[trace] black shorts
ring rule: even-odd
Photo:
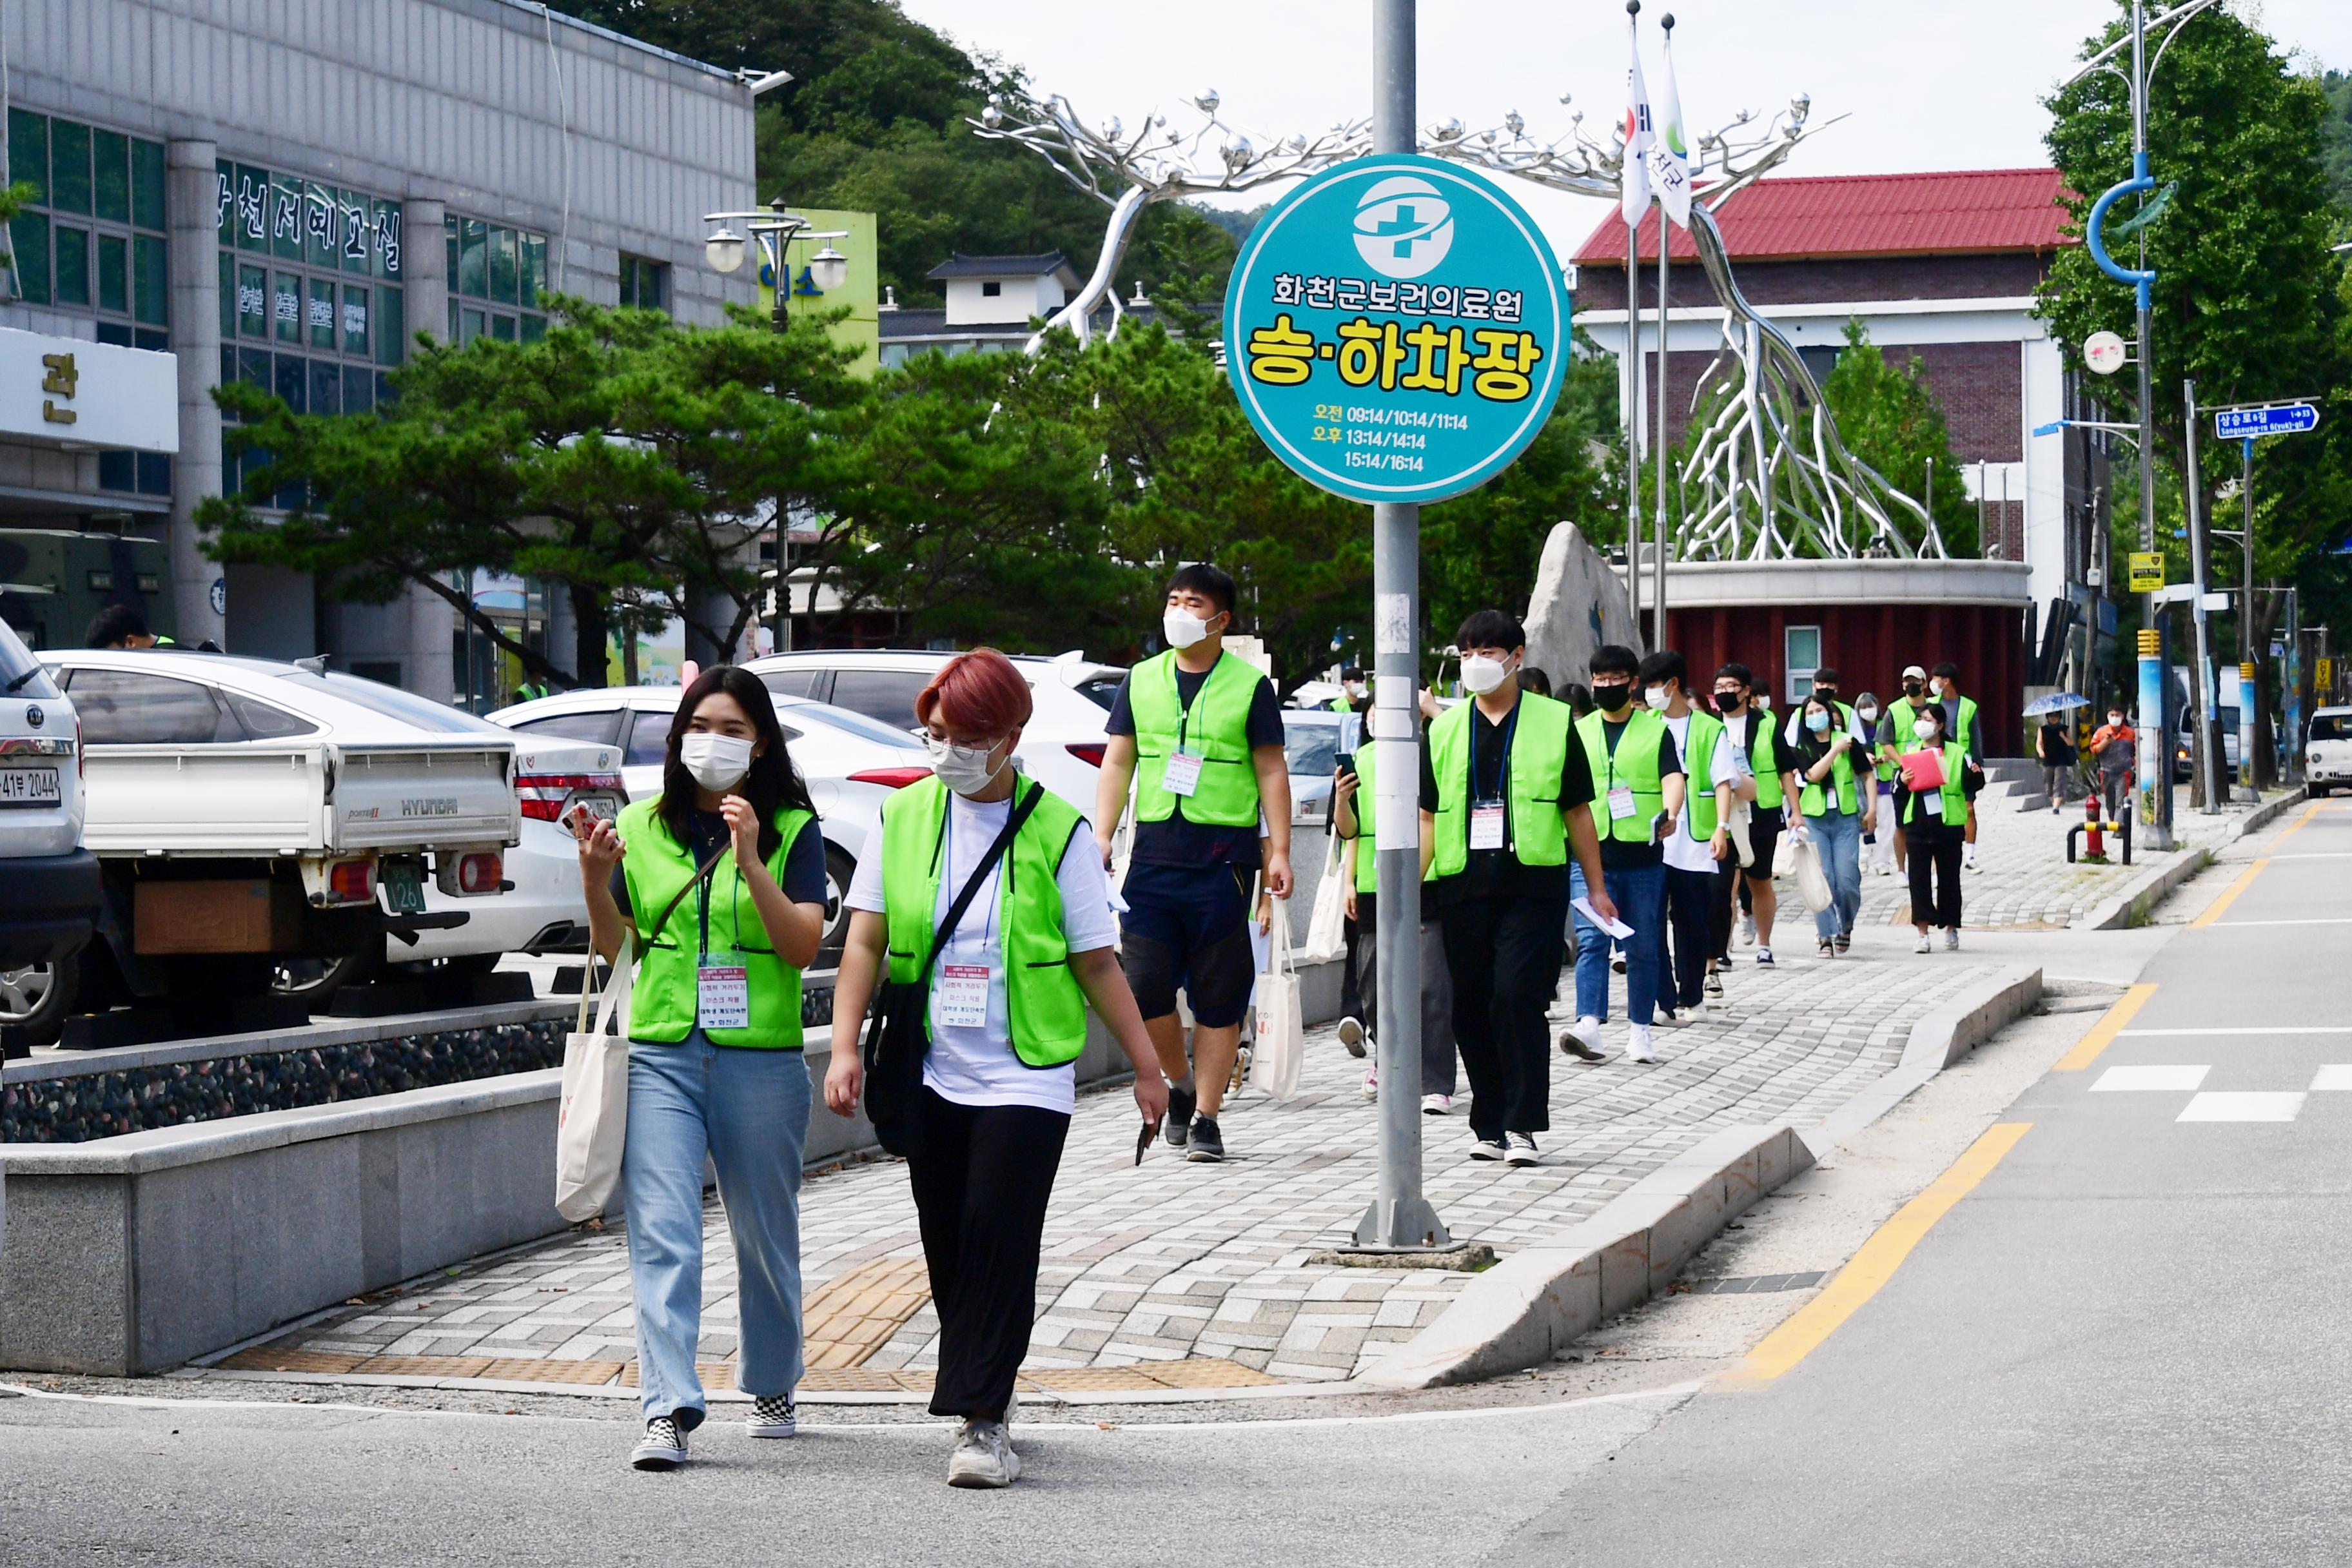
[[[1758,881],[1769,881],[1774,875],[1777,847],[1783,830],[1782,808],[1752,808],[1748,832],[1753,862],[1744,869],[1748,877]]]
[[[1136,864],[1131,868],[1121,893],[1130,908],[1121,921],[1122,966],[1142,1016],[1147,1020],[1174,1015],[1178,989],[1185,992],[1196,1026],[1222,1029],[1240,1025],[1247,1012],[1257,967],[1248,929],[1248,896],[1253,873],[1228,864],[1199,868]]]

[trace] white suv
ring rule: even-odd
[[[2326,798],[2340,786],[2352,786],[2352,707],[2321,707],[2313,713],[2307,731],[2305,769],[2308,794],[2315,798]]]
[[[1053,658],[1016,655],[1012,660],[1031,685],[1035,711],[1024,731],[1021,757],[1025,772],[1091,818],[1098,773],[1108,739],[1106,725],[1117,691],[1127,672],[1119,667],[1096,663],[1073,651]],[[942,651],[818,649],[768,655],[746,665],[773,690],[851,710],[901,730],[914,730],[914,700],[955,654]]]
[[[68,996],[58,982],[60,972],[90,938],[102,900],[99,864],[82,846],[84,799],[79,721],[72,705],[11,627],[0,621],[0,883],[7,891],[0,900],[0,1026],[11,1026],[11,1044],[48,1044],[54,1040]]]

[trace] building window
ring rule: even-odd
[[[1822,633],[1819,626],[1789,626],[1784,630],[1784,668],[1786,671],[1786,700],[1792,704],[1801,702],[1812,689],[1814,673],[1822,664]]]
[[[462,346],[485,334],[501,342],[534,342],[543,336],[546,323],[541,302],[548,288],[548,241],[545,236],[493,225],[485,220],[451,216],[445,222],[448,286],[447,342]]]
[[[1001,280],[983,280],[981,284],[981,294],[986,298],[1001,298],[1003,289]]]
[[[668,268],[661,263],[624,254],[620,258],[619,302],[622,307],[662,310],[668,309]]]
[[[401,205],[372,195],[225,160],[216,163],[222,384],[243,381],[279,396],[297,414],[367,413],[390,398],[387,371],[404,362],[406,332]],[[241,483],[239,460],[225,452],[224,492],[234,493]],[[278,507],[299,505],[301,494],[289,490],[272,498]],[[264,456],[249,453],[246,460],[258,467]]]
[[[13,108],[8,112],[8,179],[31,185],[35,194],[9,226],[16,300],[93,318],[97,342],[158,352],[168,351],[167,243],[164,235],[164,158],[163,143]],[[100,453],[100,485],[110,492],[169,496],[172,461],[166,454]]]

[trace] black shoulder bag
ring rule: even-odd
[[[884,980],[876,995],[861,1048],[865,1076],[864,1107],[883,1149],[904,1157],[914,1145],[923,1067],[930,1045],[927,1022],[930,975],[948,937],[955,931],[978,891],[1042,798],[1043,786],[1032,784],[1026,797],[1016,804],[1001,832],[952,902],[913,979],[903,982]]]

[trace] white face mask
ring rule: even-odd
[[[1180,650],[1187,649],[1203,640],[1209,634],[1207,621],[1188,610],[1170,607],[1163,615],[1163,637],[1171,646]]]
[[[1857,711],[1860,719],[1865,722],[1874,721],[1878,716],[1879,710],[1874,706],[1865,705],[1859,708]]]
[[[1461,678],[1463,685],[1475,695],[1486,695],[1498,689],[1508,676],[1510,668],[1505,663],[1482,655],[1465,656],[1461,662]]]
[[[1932,740],[1937,732],[1937,726],[1931,721],[1922,719],[1915,721],[1913,727],[1916,737],[1923,741]]]
[[[710,732],[689,732],[681,739],[680,760],[699,786],[715,793],[730,790],[748,774],[753,757],[753,742],[748,739]]]
[[[1830,717],[1826,712],[1817,710],[1806,713],[1805,720],[1808,729],[1815,733],[1825,732],[1830,728]]]
[[[2107,717],[2107,723],[2112,727],[2119,727],[2124,721],[2124,716],[2119,713],[2109,713]]]
[[[1643,696],[1646,706],[1654,710],[1663,710],[1668,704],[1668,689],[1662,686],[1645,686]]]
[[[931,770],[950,791],[969,797],[987,788],[1003,767],[990,764],[993,745],[973,746],[958,745],[926,735],[923,742],[929,757]]]

